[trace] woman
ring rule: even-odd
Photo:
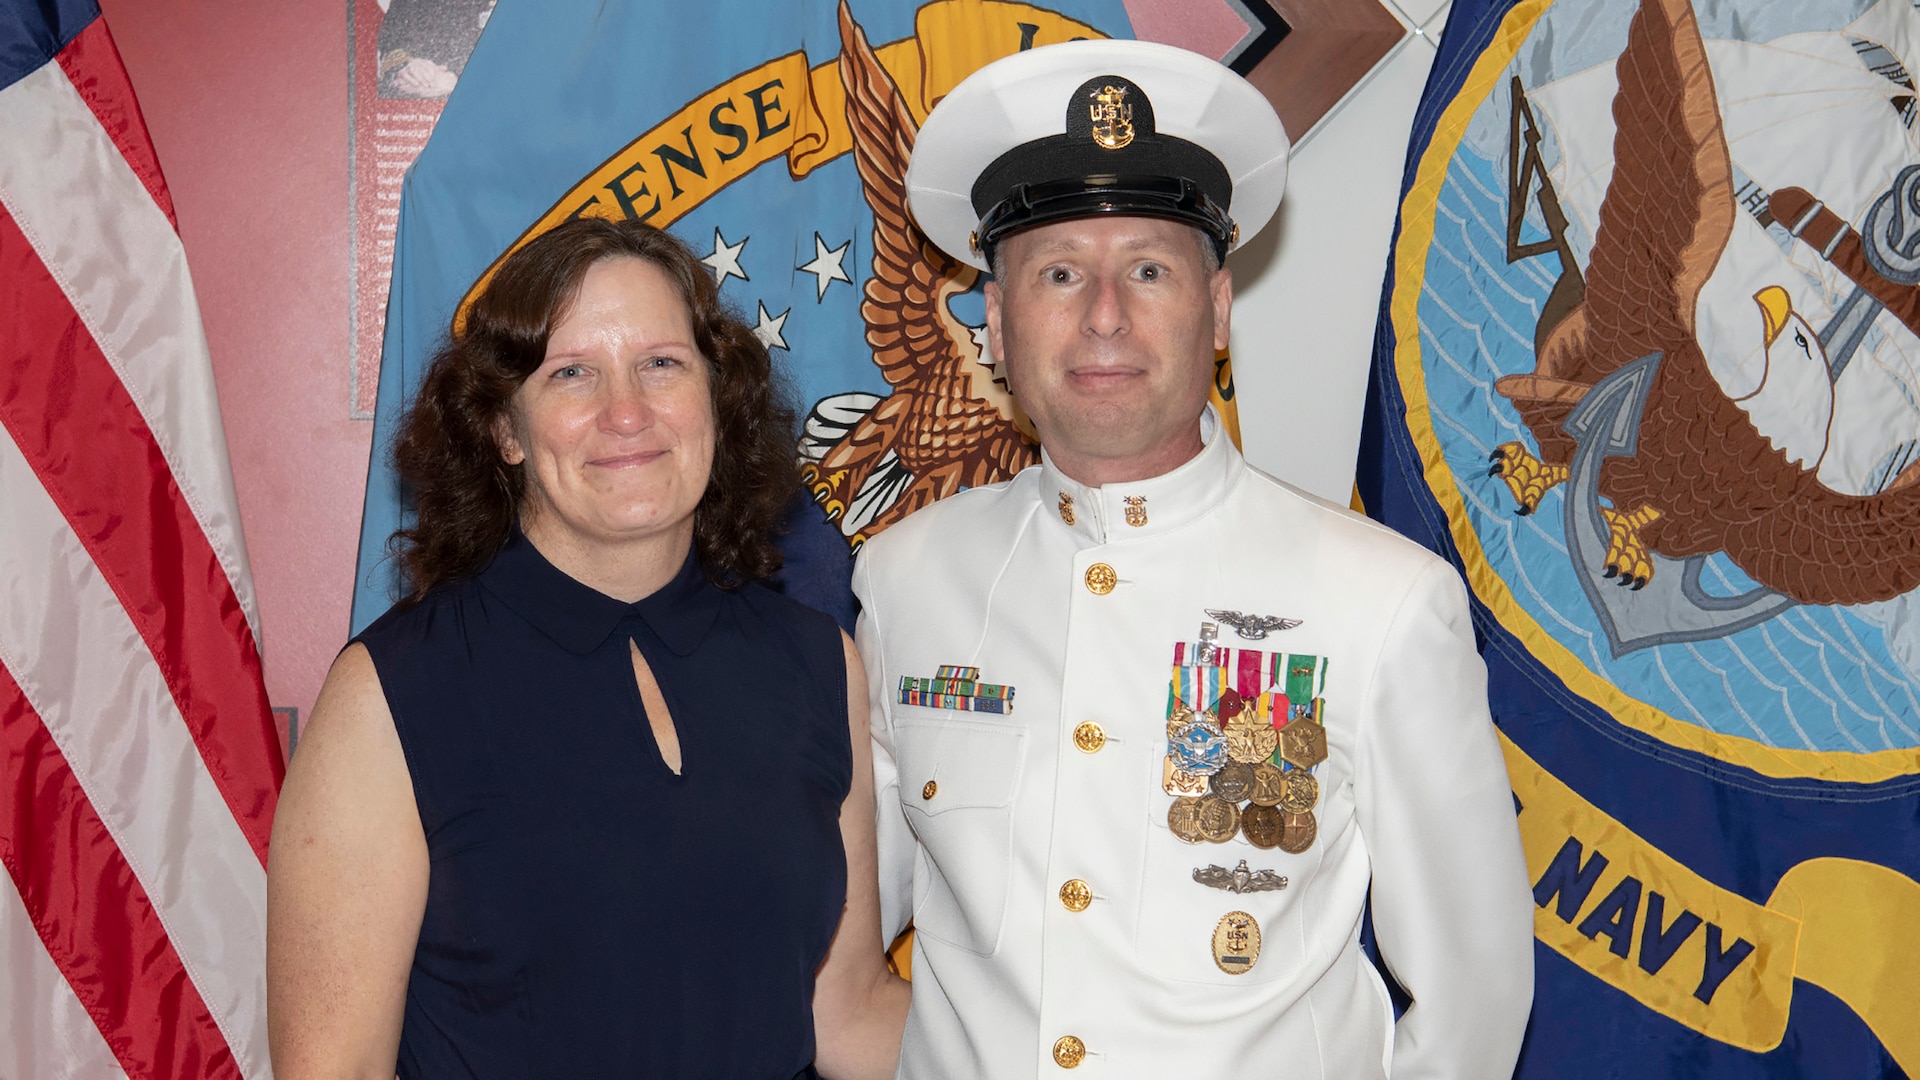
[[[879,940],[865,678],[852,645],[829,619],[749,582],[779,565],[770,537],[793,481],[791,414],[775,400],[766,350],[721,308],[708,273],[677,240],[642,224],[578,220],[557,227],[507,257],[432,364],[397,445],[396,461],[415,494],[418,524],[395,537],[412,592],[343,651],[329,674],[288,774],[275,823],[269,879],[268,1001],[273,1064],[279,1078],[476,1076],[796,1077],[825,1076],[892,1076],[906,1005],[906,984],[886,973]]]

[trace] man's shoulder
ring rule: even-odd
[[[1281,517],[1284,527],[1298,531],[1310,530],[1318,533],[1329,553],[1336,553],[1346,558],[1416,573],[1443,561],[1428,549],[1400,533],[1349,508],[1306,491],[1249,465],[1245,485],[1246,495],[1257,502],[1263,512]]]
[[[1034,504],[1038,467],[1032,467],[1004,482],[967,489],[917,510],[862,545],[856,560],[855,583],[858,592],[863,581],[889,582],[902,575],[909,577],[924,574],[929,567],[940,567],[943,575],[965,577],[975,561],[994,561],[1010,547]]]

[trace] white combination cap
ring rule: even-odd
[[[1191,223],[1213,238],[1222,256],[1267,225],[1279,205],[1286,181],[1289,139],[1273,107],[1257,89],[1225,66],[1183,48],[1141,41],[1103,40],[1046,45],[987,64],[956,86],[931,112],[916,138],[906,179],[910,211],[927,236],[950,255],[978,269],[987,270],[995,244],[1008,234],[1048,222],[1107,213],[1163,217]]]

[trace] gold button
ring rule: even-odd
[[[1087,589],[1097,595],[1106,595],[1114,589],[1118,580],[1116,572],[1110,565],[1103,563],[1095,563],[1087,569],[1084,579]]]
[[[930,780],[924,784],[921,792],[923,800],[931,800],[937,794],[938,786],[936,781]]]
[[[1071,879],[1060,887],[1059,896],[1062,903],[1069,911],[1078,912],[1084,911],[1091,904],[1092,894],[1087,883],[1079,879]]]
[[[1090,721],[1079,724],[1074,730],[1073,737],[1076,747],[1083,752],[1090,754],[1100,751],[1106,742],[1106,737],[1100,725]]]
[[[1057,1040],[1053,1046],[1053,1059],[1060,1068],[1069,1069],[1077,1067],[1086,1057],[1086,1046],[1079,1038],[1069,1035]]]

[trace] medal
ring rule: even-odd
[[[1241,812],[1240,824],[1242,833],[1256,848],[1271,849],[1279,845],[1283,834],[1283,817],[1280,811],[1274,807],[1251,804]]]
[[[1207,794],[1210,789],[1207,777],[1184,772],[1176,764],[1173,757],[1170,753],[1163,760],[1163,789],[1167,795],[1197,797]]]
[[[1228,722],[1225,733],[1229,757],[1234,761],[1250,764],[1266,761],[1272,757],[1279,743],[1280,735],[1271,727],[1261,722],[1253,710],[1241,711],[1233,720]]]
[[[1247,765],[1235,762],[1224,767],[1211,777],[1211,792],[1231,803],[1237,804],[1246,801],[1252,786],[1252,769]]]
[[[1200,776],[1210,776],[1226,765],[1229,760],[1227,740],[1205,720],[1201,719],[1189,723],[1169,739],[1169,753],[1180,770]]]
[[[1261,953],[1261,934],[1256,920],[1247,912],[1233,911],[1222,916],[1215,928],[1212,939],[1212,950],[1215,963],[1224,972],[1234,975],[1244,974],[1251,969]]]
[[[1279,845],[1282,850],[1292,854],[1302,854],[1312,846],[1317,834],[1317,823],[1311,811],[1297,814],[1285,814],[1282,819],[1282,828]]]
[[[1236,805],[1212,793],[1200,799],[1197,809],[1199,831],[1202,838],[1213,843],[1224,843],[1232,839],[1238,831],[1240,815]]]
[[[1289,723],[1279,731],[1279,755],[1285,761],[1301,769],[1311,769],[1327,757],[1326,733],[1323,727],[1313,720],[1302,717]]]
[[[1284,775],[1278,767],[1268,762],[1264,761],[1252,766],[1252,782],[1248,798],[1255,804],[1266,807],[1279,805],[1285,785]]]
[[[1178,797],[1171,805],[1168,812],[1168,828],[1178,839],[1190,844],[1199,843],[1203,837],[1200,827],[1200,811],[1201,799],[1193,797]]]
[[[1319,785],[1313,775],[1305,769],[1295,769],[1285,773],[1282,795],[1278,805],[1281,809],[1290,814],[1300,814],[1310,812],[1317,803],[1319,796]]]

